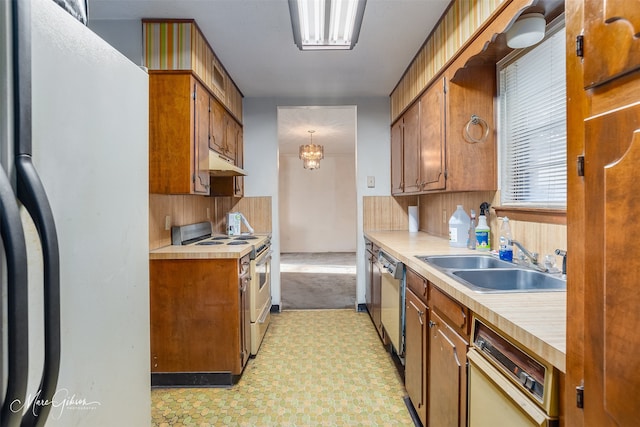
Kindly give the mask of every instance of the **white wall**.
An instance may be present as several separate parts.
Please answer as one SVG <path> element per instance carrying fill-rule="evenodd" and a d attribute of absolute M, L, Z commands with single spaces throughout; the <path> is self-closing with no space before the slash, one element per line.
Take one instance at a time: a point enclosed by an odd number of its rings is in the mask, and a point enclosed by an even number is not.
<path fill-rule="evenodd" d="M 143 52 L 142 35 L 142 23 L 138 20 L 89 20 L 88 26 L 93 31 L 126 56 L 133 62 L 138 65 L 142 65 Z"/>
<path fill-rule="evenodd" d="M 280 236 L 281 252 L 356 252 L 357 203 L 356 205 L 355 154 L 343 154 L 331 155 L 327 153 L 320 163 L 320 168 L 312 171 L 304 169 L 298 155 L 288 154 L 280 154 L 279 187 L 279 212 Z"/>
<path fill-rule="evenodd" d="M 355 233 L 357 260 L 357 303 L 365 303 L 364 250 L 364 242 L 362 236 L 362 196 L 390 195 L 390 112 L 389 97 L 373 98 L 326 99 L 284 98 L 244 98 L 244 125 L 245 169 L 249 174 L 245 179 L 245 196 L 271 196 L 273 201 L 273 270 L 272 295 L 274 304 L 280 304 L 281 297 L 280 282 L 280 272 L 281 232 L 279 224 L 279 180 L 277 112 L 278 106 L 322 106 L 355 105 L 357 110 L 356 149 L 356 201 L 356 226 Z M 367 176 L 375 176 L 376 188 L 366 188 Z"/>

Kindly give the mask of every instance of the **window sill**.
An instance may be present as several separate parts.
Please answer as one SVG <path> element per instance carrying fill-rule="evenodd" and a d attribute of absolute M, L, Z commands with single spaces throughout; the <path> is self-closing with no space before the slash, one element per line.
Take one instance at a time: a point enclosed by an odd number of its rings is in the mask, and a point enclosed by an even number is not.
<path fill-rule="evenodd" d="M 506 216 L 513 220 L 535 222 L 553 224 L 559 224 L 566 225 L 566 210 L 542 208 L 512 207 L 506 206 L 498 206 L 493 207 L 498 217 Z"/>

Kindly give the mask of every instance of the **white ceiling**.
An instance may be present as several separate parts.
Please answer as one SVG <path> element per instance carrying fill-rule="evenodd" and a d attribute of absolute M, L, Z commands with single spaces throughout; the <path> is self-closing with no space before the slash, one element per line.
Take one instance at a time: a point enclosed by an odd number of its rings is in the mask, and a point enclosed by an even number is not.
<path fill-rule="evenodd" d="M 308 99 L 307 105 L 312 105 L 315 99 L 335 99 L 338 105 L 341 98 L 388 96 L 446 8 L 451 0 L 368 0 L 358 43 L 352 51 L 299 51 L 293 40 L 287 0 L 89 0 L 89 20 L 160 18 L 194 18 L 219 58 L 245 97 L 271 97 Z M 341 110 L 323 112 L 318 108 L 305 108 L 291 113 L 286 122 L 278 125 L 288 127 L 279 131 L 283 138 L 294 135 L 299 146 L 301 134 L 308 140 L 308 126 L 334 125 L 337 140 L 346 140 L 348 135 L 339 135 L 338 128 L 349 129 L 349 123 L 341 123 L 338 117 Z M 320 143 L 321 130 L 317 129 L 314 139 Z M 353 132 L 351 127 L 349 145 L 353 148 Z"/>

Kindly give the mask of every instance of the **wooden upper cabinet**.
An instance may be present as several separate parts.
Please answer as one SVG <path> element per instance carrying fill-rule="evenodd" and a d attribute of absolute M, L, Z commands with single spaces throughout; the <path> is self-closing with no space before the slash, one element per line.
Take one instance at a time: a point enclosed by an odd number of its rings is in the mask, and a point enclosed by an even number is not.
<path fill-rule="evenodd" d="M 496 69 L 494 63 L 481 66 L 475 66 L 471 72 L 455 78 L 452 69 L 447 80 L 446 123 L 446 160 L 447 164 L 446 191 L 491 191 L 497 189 L 497 168 L 496 127 L 494 117 L 494 99 L 497 93 L 496 82 Z M 481 120 L 475 125 L 472 120 L 475 115 Z M 488 130 L 484 139 L 485 130 L 484 122 Z"/>
<path fill-rule="evenodd" d="M 420 191 L 445 189 L 445 176 L 445 87 L 446 81 L 444 77 L 432 85 L 423 95 L 420 100 L 420 151 L 419 155 L 420 163 Z"/>
<path fill-rule="evenodd" d="M 213 150 L 221 154 L 224 154 L 225 147 L 226 127 L 225 129 L 227 113 L 221 103 L 212 97 L 210 101 L 211 102 L 210 113 L 210 134 L 209 147 Z"/>
<path fill-rule="evenodd" d="M 403 116 L 404 125 L 403 142 L 403 171 L 404 193 L 414 193 L 420 191 L 420 122 L 420 103 L 416 102 L 413 106 L 408 109 Z"/>
<path fill-rule="evenodd" d="M 178 194 L 209 194 L 208 157 L 209 153 L 208 140 L 208 120 L 209 96 L 207 90 L 189 72 L 168 74 L 151 72 L 149 76 L 149 92 L 150 102 L 149 119 L 150 123 L 149 132 L 149 188 L 151 193 Z"/>
<path fill-rule="evenodd" d="M 443 77 L 435 81 L 392 127 L 391 167 L 392 171 L 392 195 L 449 191 L 491 191 L 497 189 L 497 157 L 494 112 L 494 98 L 496 94 L 496 74 L 494 65 L 475 66 L 472 72 L 458 74 L 453 82 L 454 70 L 448 70 Z M 480 118 L 479 122 L 474 121 L 474 117 Z"/>
<path fill-rule="evenodd" d="M 640 69 L 640 6 L 637 1 L 622 0 L 585 1 L 584 40 L 584 87 L 591 87 L 605 83 L 615 78 L 631 72 Z"/>
<path fill-rule="evenodd" d="M 391 128 L 391 192 L 393 195 L 402 194 L 404 189 L 403 174 L 403 120 L 401 117 Z"/>
<path fill-rule="evenodd" d="M 226 134 L 223 154 L 234 161 L 237 165 L 236 156 L 238 141 L 240 127 L 232 117 L 226 116 L 225 131 Z"/>
<path fill-rule="evenodd" d="M 242 123 L 242 94 L 226 71 L 208 42 L 193 19 L 143 19 L 142 23 L 143 41 L 143 65 L 150 70 L 192 71 L 202 83 L 226 108 L 238 121 Z"/>

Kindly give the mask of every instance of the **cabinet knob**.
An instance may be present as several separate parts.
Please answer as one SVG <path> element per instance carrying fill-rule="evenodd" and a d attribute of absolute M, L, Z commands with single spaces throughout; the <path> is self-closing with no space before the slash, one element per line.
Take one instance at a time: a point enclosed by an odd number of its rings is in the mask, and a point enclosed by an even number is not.
<path fill-rule="evenodd" d="M 437 325 L 436 322 L 435 322 L 431 320 L 429 320 L 429 327 L 432 328 L 436 326 Z"/>

